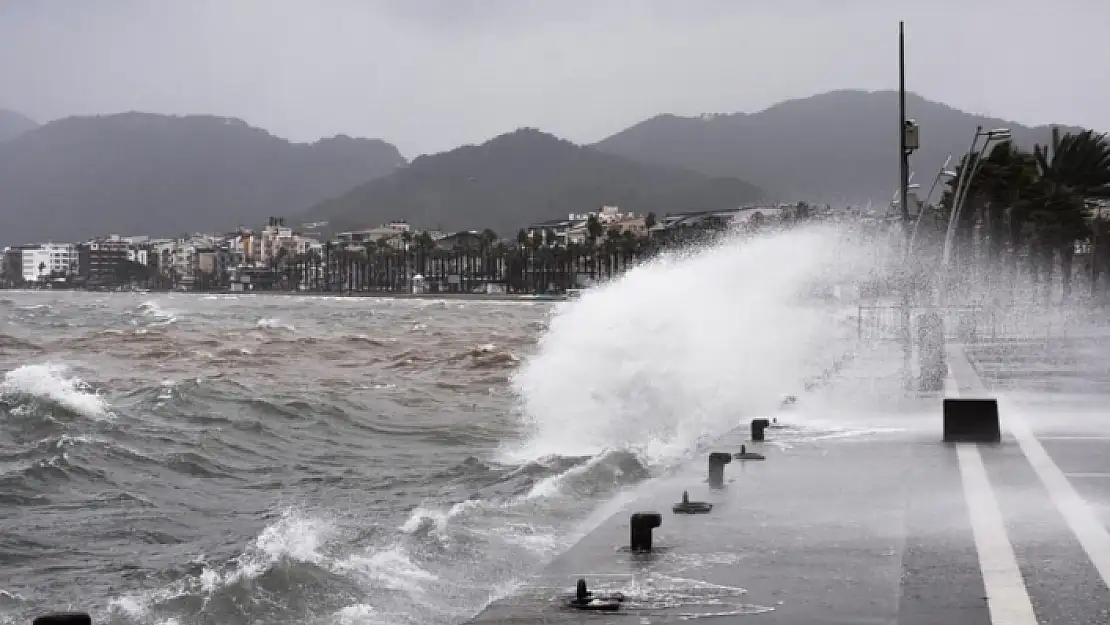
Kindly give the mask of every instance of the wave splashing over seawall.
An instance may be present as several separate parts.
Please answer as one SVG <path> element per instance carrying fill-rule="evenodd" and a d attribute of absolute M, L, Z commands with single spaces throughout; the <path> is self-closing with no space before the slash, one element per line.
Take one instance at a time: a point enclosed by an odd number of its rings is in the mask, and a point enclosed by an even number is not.
<path fill-rule="evenodd" d="M 842 310 L 810 295 L 824 282 L 853 273 L 860 252 L 829 229 L 814 228 L 721 245 L 648 263 L 575 301 L 558 305 L 253 295 L 238 298 L 75 293 L 51 294 L 50 314 L 19 316 L 9 335 L 35 337 L 45 364 L 30 364 L 27 354 L 0 353 L 0 461 L 11 464 L 10 484 L 22 484 L 0 526 L 0 555 L 10 576 L 0 583 L 0 621 L 26 622 L 41 611 L 69 605 L 94 612 L 95 621 L 120 624 L 257 623 L 457 624 L 570 546 L 595 522 L 699 443 L 754 414 L 767 412 L 839 356 Z M 39 306 L 44 294 L 12 294 L 17 306 Z"/>
<path fill-rule="evenodd" d="M 611 285 L 588 292 L 580 300 L 558 308 L 535 356 L 527 361 L 513 379 L 529 434 L 522 446 L 506 449 L 507 458 L 524 458 L 556 453 L 575 455 L 592 454 L 611 448 L 636 450 L 652 461 L 666 462 L 682 456 L 705 437 L 725 432 L 743 418 L 773 412 L 784 395 L 797 393 L 807 375 L 837 356 L 850 329 L 847 322 L 852 310 L 819 299 L 818 291 L 856 274 L 872 255 L 830 227 L 815 227 L 742 240 L 738 239 L 690 254 L 665 257 L 635 269 Z"/>

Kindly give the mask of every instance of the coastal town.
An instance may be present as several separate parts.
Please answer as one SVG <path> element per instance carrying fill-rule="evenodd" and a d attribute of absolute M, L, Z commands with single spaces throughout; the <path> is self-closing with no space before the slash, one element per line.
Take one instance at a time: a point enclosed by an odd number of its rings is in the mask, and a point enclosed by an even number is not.
<path fill-rule="evenodd" d="M 271 217 L 263 228 L 242 227 L 224 234 L 195 234 L 174 238 L 113 234 L 81 242 L 43 242 L 5 247 L 0 267 L 0 286 L 7 288 L 38 288 L 107 290 L 146 289 L 192 291 L 307 291 L 435 293 L 550 293 L 585 287 L 608 278 L 658 250 L 699 240 L 730 228 L 759 229 L 763 224 L 834 217 L 831 207 L 816 208 L 802 203 L 740 207 L 728 210 L 675 212 L 661 216 L 639 214 L 612 206 L 532 224 L 506 239 L 489 229 L 446 232 L 419 228 L 401 219 L 374 227 L 325 235 L 329 224 L 320 222 L 291 225 L 282 217 Z"/>

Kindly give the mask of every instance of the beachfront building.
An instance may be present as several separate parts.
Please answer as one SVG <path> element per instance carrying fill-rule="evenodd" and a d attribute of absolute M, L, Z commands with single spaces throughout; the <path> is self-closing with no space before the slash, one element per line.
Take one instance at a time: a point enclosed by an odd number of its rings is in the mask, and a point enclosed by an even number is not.
<path fill-rule="evenodd" d="M 129 260 L 130 243 L 118 235 L 110 235 L 106 237 L 94 239 L 77 245 L 78 265 L 78 274 L 88 284 L 107 284 L 116 282 Z"/>
<path fill-rule="evenodd" d="M 572 213 L 565 219 L 555 219 L 529 225 L 525 231 L 530 240 L 537 240 L 546 246 L 568 246 L 572 244 L 585 244 L 590 238 L 590 220 L 594 217 L 602 228 L 598 240 L 603 241 L 611 231 L 624 232 L 628 231 L 640 236 L 647 234 L 646 217 L 632 212 L 623 212 L 616 206 L 606 205 L 595 211 L 584 213 Z"/>
<path fill-rule="evenodd" d="M 76 273 L 78 259 L 76 246 L 68 243 L 44 243 L 7 248 L 15 251 L 5 253 L 6 262 L 10 265 L 7 271 L 8 276 L 16 281 L 32 283 L 42 283 L 53 280 L 63 280 Z"/>
<path fill-rule="evenodd" d="M 757 227 L 761 222 L 779 221 L 792 214 L 793 206 L 783 204 L 779 205 L 759 205 L 709 211 L 689 211 L 670 213 L 658 218 L 654 226 L 647 230 L 652 238 L 667 239 L 678 235 L 685 231 L 700 230 L 723 230 L 740 226 Z"/>
<path fill-rule="evenodd" d="M 414 237 L 416 233 L 408 223 L 402 220 L 395 220 L 378 227 L 352 231 L 341 232 L 336 235 L 337 242 L 349 248 L 353 244 L 361 246 L 369 242 L 382 243 L 396 249 L 403 249 L 406 239 Z"/>

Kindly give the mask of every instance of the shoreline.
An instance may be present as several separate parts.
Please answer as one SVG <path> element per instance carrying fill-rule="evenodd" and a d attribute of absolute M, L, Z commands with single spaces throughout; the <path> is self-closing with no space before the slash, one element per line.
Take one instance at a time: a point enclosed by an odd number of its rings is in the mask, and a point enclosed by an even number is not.
<path fill-rule="evenodd" d="M 466 300 L 489 301 L 533 302 L 568 301 L 568 297 L 564 295 L 499 294 L 475 293 L 421 293 L 417 294 L 400 292 L 353 292 L 347 293 L 312 291 L 299 292 L 293 291 L 249 291 L 237 292 L 225 291 L 223 292 L 204 292 L 203 295 L 234 295 L 263 296 L 268 295 L 345 298 L 372 298 L 428 300 Z"/>
<path fill-rule="evenodd" d="M 171 295 L 179 294 L 197 296 L 292 296 L 344 298 L 372 298 L 430 300 L 456 300 L 522 302 L 548 302 L 567 301 L 572 298 L 562 294 L 548 295 L 520 294 L 455 293 L 416 293 L 381 291 L 345 292 L 309 291 L 187 291 L 161 290 L 137 291 L 128 290 L 120 291 L 98 291 L 83 289 L 0 289 L 0 294 L 5 292 L 28 293 L 80 292 L 110 294 Z"/>

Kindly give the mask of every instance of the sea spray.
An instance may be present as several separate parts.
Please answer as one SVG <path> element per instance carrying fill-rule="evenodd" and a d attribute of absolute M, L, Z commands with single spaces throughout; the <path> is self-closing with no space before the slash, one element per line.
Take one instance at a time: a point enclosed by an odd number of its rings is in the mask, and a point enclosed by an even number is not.
<path fill-rule="evenodd" d="M 581 299 L 557 309 L 535 353 L 512 378 L 520 400 L 525 435 L 522 444 L 504 448 L 504 457 L 519 460 L 550 455 L 592 455 L 609 448 L 634 450 L 653 462 L 676 459 L 707 435 L 724 432 L 746 416 L 765 414 L 776 408 L 784 395 L 797 393 L 817 360 L 835 358 L 843 349 L 851 308 L 818 297 L 834 284 L 851 285 L 873 268 L 873 253 L 831 226 L 817 226 L 744 239 L 739 236 L 690 254 L 666 256 L 636 268 L 614 282 L 587 292 Z"/>
<path fill-rule="evenodd" d="M 789 240 L 774 247 L 762 238 L 662 259 L 564 306 L 549 320 L 539 316 L 550 304 L 451 302 L 449 313 L 423 302 L 254 296 L 224 307 L 206 301 L 202 317 L 194 300 L 173 300 L 181 320 L 166 328 L 121 327 L 140 299 L 110 297 L 71 360 L 78 361 L 111 345 L 124 357 L 164 345 L 183 349 L 167 368 L 137 361 L 110 362 L 126 375 L 97 375 L 119 418 L 111 424 L 74 423 L 112 441 L 73 453 L 144 498 L 143 511 L 97 499 L 116 487 L 89 477 L 89 510 L 105 512 L 82 519 L 81 544 L 71 547 L 73 507 L 54 514 L 45 506 L 28 504 L 26 515 L 51 543 L 88 552 L 86 568 L 39 573 L 56 560 L 48 551 L 5 589 L 32 598 L 18 609 L 21 622 L 76 595 L 98 622 L 133 623 L 459 623 L 536 570 L 651 484 L 652 470 L 638 448 L 676 449 L 699 441 L 692 433 L 719 423 L 710 412 L 730 398 L 696 403 L 724 377 L 739 385 L 755 366 L 762 344 L 740 340 L 756 332 L 745 324 L 776 328 L 795 307 L 802 327 L 809 311 L 836 311 L 806 296 L 827 278 L 803 267 L 797 281 L 776 265 L 803 262 L 851 280 L 852 270 L 830 250 L 827 263 L 811 248 L 834 245 L 836 234 L 775 235 Z M 532 405 L 525 440 L 538 451 L 521 461 L 497 462 L 496 438 L 519 441 L 521 432 L 503 395 L 484 393 L 492 376 L 485 361 L 499 354 L 523 356 L 531 367 L 552 366 L 550 383 L 585 385 L 561 398 L 558 388 L 522 397 Z M 744 288 L 754 300 L 765 299 L 757 270 L 792 287 L 792 293 L 742 314 Z M 552 435 L 562 423 L 569 430 L 600 414 L 597 425 L 579 454 Z M 260 356 L 229 363 L 198 356 L 193 348 L 233 349 L 247 342 Z M 614 414 L 581 412 L 591 398 L 620 407 L 620 397 L 606 398 L 614 388 L 641 402 Z M 126 532 L 137 573 L 119 573 L 118 532 Z M 741 343 L 735 350 L 710 350 L 701 370 L 685 371 L 699 350 L 715 341 Z M 183 457 L 225 474 L 203 479 L 181 470 Z M 613 418 L 644 412 L 650 436 Z M 424 355 L 412 368 L 394 368 L 391 352 Z M 336 352 L 360 364 L 348 378 L 336 365 Z M 752 405 L 778 404 L 779 392 L 766 388 Z M 388 347 L 350 343 L 356 333 L 379 339 Z M 82 319 L 85 312 L 58 305 L 64 319 Z M 322 346 L 283 339 L 303 334 L 318 338 Z M 703 381 L 714 365 L 725 367 L 729 375 Z M 741 407 L 719 418 L 730 425 L 743 417 Z M 242 365 L 269 356 L 263 372 Z M 706 312 L 718 303 L 734 307 L 730 313 Z M 639 376 L 628 379 L 627 363 L 641 367 Z M 425 397 L 436 400 L 432 408 L 413 405 Z M 394 390 L 357 392 L 380 384 Z M 121 453 L 123 443 L 143 453 Z M 513 367 L 507 357 L 495 372 Z M 448 379 L 457 390 L 434 385 Z M 95 296 L 76 293 L 77 303 Z"/>

